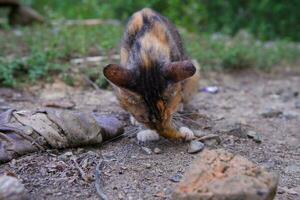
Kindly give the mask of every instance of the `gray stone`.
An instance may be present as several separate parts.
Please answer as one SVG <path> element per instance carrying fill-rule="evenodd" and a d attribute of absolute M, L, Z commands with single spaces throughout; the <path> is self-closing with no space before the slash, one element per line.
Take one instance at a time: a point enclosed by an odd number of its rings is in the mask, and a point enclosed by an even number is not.
<path fill-rule="evenodd" d="M 184 176 L 183 180 L 179 184 L 174 191 L 172 198 L 178 200 L 230 200 L 234 199 L 253 200 L 272 200 L 275 196 L 278 183 L 278 175 L 268 172 L 263 168 L 259 167 L 242 156 L 231 154 L 222 149 L 216 150 L 208 150 L 206 149 L 200 153 L 198 159 L 196 159 Z"/>
<path fill-rule="evenodd" d="M 283 112 L 279 110 L 271 108 L 269 108 L 267 109 L 260 114 L 265 118 L 273 118 L 278 117 L 283 114 Z"/>
<path fill-rule="evenodd" d="M 285 173 L 290 174 L 299 174 L 300 172 L 300 166 L 295 164 L 287 166 L 284 170 Z"/>
<path fill-rule="evenodd" d="M 0 177 L 0 199 L 7 200 L 20 200 L 27 199 L 27 197 L 24 185 L 21 182 L 21 181 L 14 177 L 5 175 Z"/>
<path fill-rule="evenodd" d="M 141 147 L 141 148 L 145 154 L 150 155 L 152 154 L 152 150 L 149 148 L 145 147 Z"/>
<path fill-rule="evenodd" d="M 153 150 L 155 154 L 160 154 L 162 152 L 161 149 L 160 149 L 156 147 L 157 148 L 153 148 L 155 149 Z"/>
<path fill-rule="evenodd" d="M 256 133 L 258 132 L 252 131 L 248 131 L 247 134 L 248 137 L 253 139 L 256 143 L 261 143 L 262 141 L 260 134 Z"/>
<path fill-rule="evenodd" d="M 196 140 L 192 140 L 194 141 L 191 141 L 188 149 L 188 153 L 192 154 L 197 153 L 204 149 L 205 145 L 201 142 Z"/>
<path fill-rule="evenodd" d="M 297 119 L 298 117 L 298 112 L 288 111 L 290 112 L 284 112 L 283 115 L 284 119 L 288 120 Z"/>
<path fill-rule="evenodd" d="M 178 183 L 176 182 L 180 182 L 180 181 L 183 177 L 183 175 L 179 173 L 176 174 L 168 179 L 171 180 L 169 181 L 175 182 Z"/>

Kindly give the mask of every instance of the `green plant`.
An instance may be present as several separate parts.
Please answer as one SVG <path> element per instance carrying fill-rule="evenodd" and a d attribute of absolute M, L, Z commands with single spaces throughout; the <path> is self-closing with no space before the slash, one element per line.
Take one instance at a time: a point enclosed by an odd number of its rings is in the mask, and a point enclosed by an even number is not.
<path fill-rule="evenodd" d="M 49 19 L 72 19 L 101 18 L 106 19 L 110 18 L 119 19 L 123 21 L 127 20 L 130 15 L 140 9 L 146 7 L 151 7 L 169 18 L 171 21 L 192 31 L 221 32 L 232 35 L 236 34 L 241 29 L 246 29 L 260 39 L 265 40 L 283 38 L 296 41 L 300 41 L 299 27 L 300 11 L 299 13 L 300 4 L 300 0 L 290 0 L 288 3 L 284 1 L 262 0 L 241 1 L 231 0 L 216 0 L 212 1 L 206 0 L 168 0 L 164 1 L 156 0 L 141 0 L 137 1 L 129 0 L 125 1 L 121 0 L 108 1 L 104 0 L 50 0 L 22 0 L 27 4 L 31 5 L 42 13 Z"/>

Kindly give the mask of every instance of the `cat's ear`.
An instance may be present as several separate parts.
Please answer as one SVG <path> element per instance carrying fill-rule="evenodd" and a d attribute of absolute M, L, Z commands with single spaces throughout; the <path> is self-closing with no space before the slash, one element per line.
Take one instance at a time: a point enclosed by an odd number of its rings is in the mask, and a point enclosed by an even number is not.
<path fill-rule="evenodd" d="M 189 60 L 185 60 L 187 61 L 179 61 L 166 64 L 163 68 L 163 70 L 162 72 L 166 79 L 173 82 L 178 82 L 190 77 L 194 75 L 196 71 L 196 69 L 192 62 Z"/>
<path fill-rule="evenodd" d="M 117 86 L 122 87 L 129 89 L 133 86 L 134 82 L 134 73 L 130 70 L 122 67 L 116 64 L 110 64 L 106 66 L 105 66 L 103 70 L 103 73 L 104 75 L 109 81 Z"/>

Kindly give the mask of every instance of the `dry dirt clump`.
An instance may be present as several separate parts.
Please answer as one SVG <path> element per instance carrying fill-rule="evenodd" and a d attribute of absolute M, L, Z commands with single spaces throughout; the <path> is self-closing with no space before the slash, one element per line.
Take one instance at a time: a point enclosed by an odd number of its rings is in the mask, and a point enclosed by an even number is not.
<path fill-rule="evenodd" d="M 239 155 L 234 155 L 223 150 L 219 149 L 220 150 L 205 150 L 201 153 L 199 158 L 195 161 L 187 172 L 182 182 L 178 186 L 173 195 L 174 199 L 183 200 L 183 199 L 196 200 L 230 200 L 234 199 L 253 200 L 270 200 L 274 198 L 278 182 L 278 176 L 275 174 L 267 172 L 266 170 L 257 166 L 253 163 Z"/>

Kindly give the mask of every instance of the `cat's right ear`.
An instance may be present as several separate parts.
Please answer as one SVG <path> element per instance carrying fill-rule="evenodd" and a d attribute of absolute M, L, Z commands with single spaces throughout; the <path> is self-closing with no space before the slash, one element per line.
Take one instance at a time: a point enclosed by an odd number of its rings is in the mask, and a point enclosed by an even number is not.
<path fill-rule="evenodd" d="M 103 70 L 103 73 L 104 75 L 109 81 L 117 86 L 129 89 L 134 85 L 134 73 L 130 70 L 122 67 L 116 64 L 110 64 L 106 66 L 105 66 Z"/>

